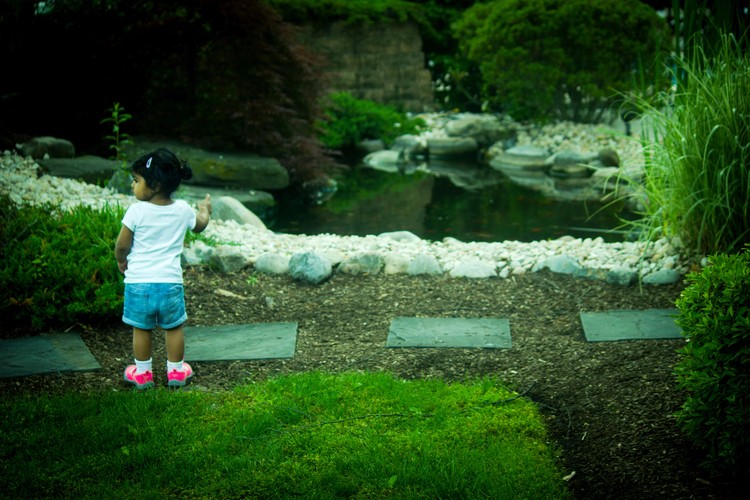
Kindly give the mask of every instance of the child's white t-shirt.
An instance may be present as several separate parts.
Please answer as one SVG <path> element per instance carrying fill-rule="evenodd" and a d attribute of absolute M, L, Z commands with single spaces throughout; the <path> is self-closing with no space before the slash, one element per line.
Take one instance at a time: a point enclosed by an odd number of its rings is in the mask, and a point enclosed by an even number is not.
<path fill-rule="evenodd" d="M 124 279 L 124 283 L 183 283 L 181 262 L 185 233 L 196 226 L 196 213 L 184 200 L 176 200 L 171 205 L 158 205 L 147 202 L 138 202 L 130 206 L 123 217 L 122 224 L 133 232 L 133 243 L 127 258 L 128 263 Z"/>

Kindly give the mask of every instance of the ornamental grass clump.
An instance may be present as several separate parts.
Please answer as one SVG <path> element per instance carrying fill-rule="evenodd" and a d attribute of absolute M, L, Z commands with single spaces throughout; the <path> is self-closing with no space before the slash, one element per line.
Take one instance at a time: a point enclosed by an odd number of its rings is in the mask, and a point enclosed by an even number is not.
<path fill-rule="evenodd" d="M 655 104 L 642 101 L 637 104 L 645 111 L 643 134 L 646 157 L 646 175 L 644 188 L 641 194 L 643 206 L 642 219 L 638 222 L 645 236 L 651 239 L 663 236 L 679 236 L 688 247 L 702 255 L 725 252 L 738 252 L 750 239 L 750 57 L 742 52 L 740 43 L 732 35 L 723 35 L 721 49 L 711 58 L 697 45 L 690 60 L 679 60 L 675 69 L 675 79 L 680 82 L 674 95 Z"/>
<path fill-rule="evenodd" d="M 720 471 L 747 475 L 750 470 L 750 376 L 747 369 L 750 364 L 750 245 L 746 245 L 744 253 L 727 255 L 718 254 L 709 258 L 711 264 L 700 272 L 689 275 L 690 284 L 676 301 L 680 312 L 677 321 L 689 343 L 680 351 L 681 358 L 675 369 L 680 387 L 687 391 L 688 398 L 677 415 L 678 423 L 690 438 L 707 452 L 707 465 Z"/>

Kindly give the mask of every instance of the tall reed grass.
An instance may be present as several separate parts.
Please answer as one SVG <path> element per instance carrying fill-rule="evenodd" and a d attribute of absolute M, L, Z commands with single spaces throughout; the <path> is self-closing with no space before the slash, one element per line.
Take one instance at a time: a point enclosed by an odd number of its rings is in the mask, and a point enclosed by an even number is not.
<path fill-rule="evenodd" d="M 646 175 L 644 189 L 636 195 L 642 197 L 642 218 L 635 223 L 648 239 L 679 236 L 689 249 L 703 255 L 726 252 L 739 252 L 744 244 L 750 241 L 750 87 L 750 57 L 742 52 L 742 45 L 733 35 L 722 35 L 720 48 L 711 58 L 698 43 L 688 59 L 678 59 L 675 70 L 680 85 L 675 93 L 656 101 L 637 100 L 636 104 L 643 112 L 642 138 L 646 154 Z"/>

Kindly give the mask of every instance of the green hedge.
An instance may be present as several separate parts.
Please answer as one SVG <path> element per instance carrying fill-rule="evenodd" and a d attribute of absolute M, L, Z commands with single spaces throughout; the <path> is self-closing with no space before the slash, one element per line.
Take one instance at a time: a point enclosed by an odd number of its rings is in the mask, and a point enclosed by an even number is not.
<path fill-rule="evenodd" d="M 687 346 L 680 351 L 681 358 L 675 369 L 680 387 L 687 391 L 688 398 L 677 415 L 679 425 L 707 454 L 707 462 L 712 468 L 741 474 L 750 472 L 750 252 L 750 246 L 746 246 L 746 252 L 739 254 L 710 256 L 710 265 L 701 272 L 689 275 L 690 283 L 676 303 L 680 311 L 677 321 L 688 341 Z"/>
<path fill-rule="evenodd" d="M 0 198 L 0 243 L 2 250 L 0 273 L 0 313 L 6 327 L 27 329 L 34 331 L 54 326 L 68 327 L 77 323 L 89 324 L 119 319 L 123 304 L 121 278 L 113 253 L 114 244 L 120 229 L 123 210 L 118 207 L 99 211 L 85 207 L 79 207 L 69 212 L 57 213 L 55 207 L 19 207 L 7 198 Z"/>

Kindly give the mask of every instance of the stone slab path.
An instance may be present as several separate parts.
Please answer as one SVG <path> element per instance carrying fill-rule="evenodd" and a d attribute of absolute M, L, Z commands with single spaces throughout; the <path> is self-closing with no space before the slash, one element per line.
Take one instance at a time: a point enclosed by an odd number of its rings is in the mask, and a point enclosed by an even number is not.
<path fill-rule="evenodd" d="M 243 324 L 200 327 L 185 327 L 185 359 L 196 361 L 251 360 L 254 359 L 292 358 L 296 349 L 297 323 L 261 323 L 259 324 Z"/>
<path fill-rule="evenodd" d="M 54 373 L 74 371 L 93 371 L 102 368 L 82 340 L 78 333 L 55 333 L 23 338 L 0 340 L 0 378 L 18 377 L 36 374 Z"/>
<path fill-rule="evenodd" d="M 386 347 L 481 348 L 511 348 L 511 340 L 509 320 L 502 318 L 438 318 L 398 317 L 391 322 L 386 344 Z"/>
<path fill-rule="evenodd" d="M 589 342 L 606 341 L 657 339 L 663 339 L 682 338 L 681 329 L 675 322 L 675 317 L 678 313 L 678 309 L 649 309 L 645 310 L 615 310 L 599 312 L 581 312 L 580 316 L 585 336 Z"/>
<path fill-rule="evenodd" d="M 296 349 L 297 323 L 289 322 L 208 326 L 204 327 L 186 327 L 186 359 L 193 361 L 255 360 L 293 357 Z M 481 348 L 510 349 L 512 344 L 509 320 L 504 318 L 436 318 L 398 317 L 391 321 L 385 346 L 389 348 Z M 77 333 L 57 333 L 24 338 L 0 340 L 0 378 L 18 377 L 39 374 L 102 369 Z M 580 312 L 585 339 L 590 342 L 682 338 L 681 331 L 675 322 L 678 309 L 648 309 L 644 310 L 615 310 L 599 312 Z"/>

